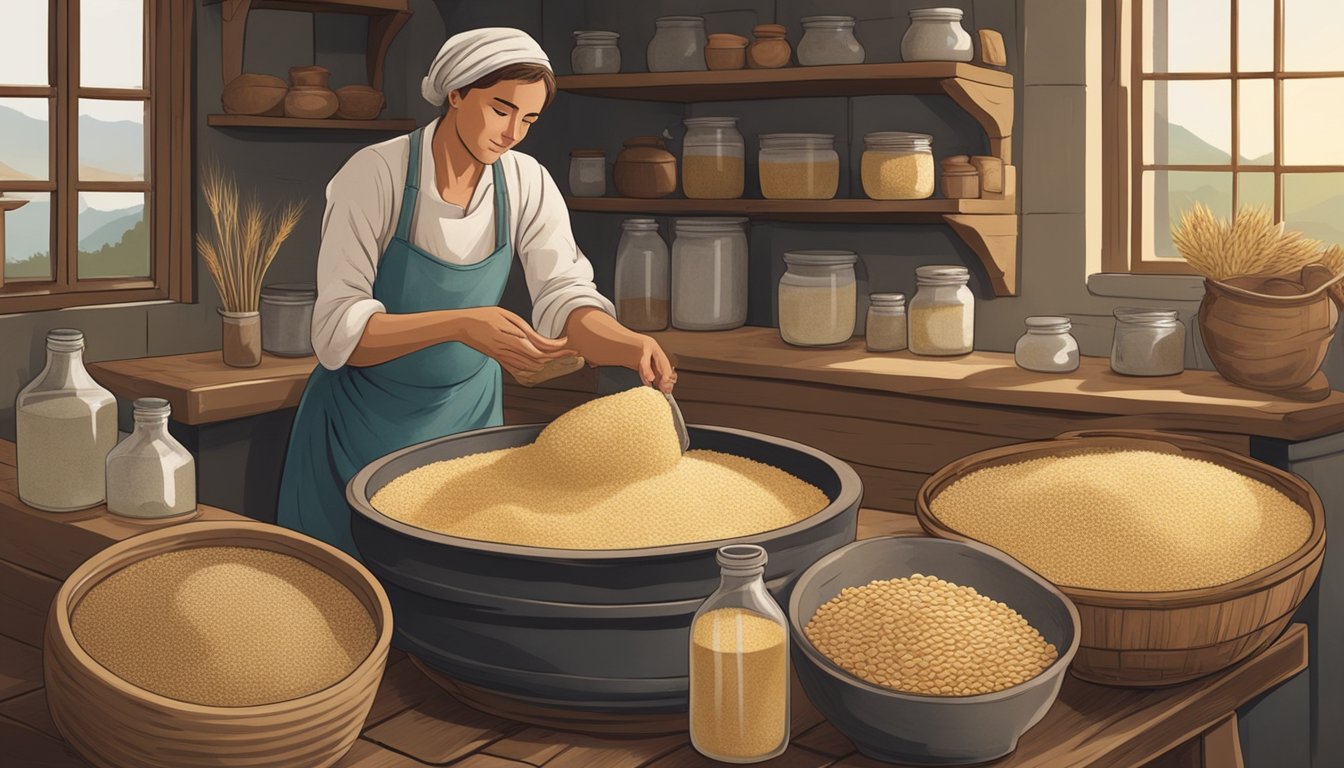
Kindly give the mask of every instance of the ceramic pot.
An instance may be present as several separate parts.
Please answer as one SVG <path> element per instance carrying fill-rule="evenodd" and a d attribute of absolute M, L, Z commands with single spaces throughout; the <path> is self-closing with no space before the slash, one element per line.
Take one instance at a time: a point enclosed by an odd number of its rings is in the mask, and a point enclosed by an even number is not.
<path fill-rule="evenodd" d="M 259 312 L 230 312 L 219 308 L 222 324 L 222 355 L 224 363 L 230 366 L 247 368 L 260 365 L 262 352 L 260 316 Z"/>
<path fill-rule="evenodd" d="M 296 85 L 290 88 L 284 100 L 285 115 L 294 118 L 325 119 L 335 114 L 339 106 L 339 98 L 334 92 L 324 87 Z"/>

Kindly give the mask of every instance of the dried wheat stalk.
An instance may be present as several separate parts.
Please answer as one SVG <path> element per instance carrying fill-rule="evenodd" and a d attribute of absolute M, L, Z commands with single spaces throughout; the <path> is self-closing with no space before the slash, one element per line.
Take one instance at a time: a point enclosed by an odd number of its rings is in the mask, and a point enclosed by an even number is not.
<path fill-rule="evenodd" d="M 1304 266 L 1322 262 L 1336 274 L 1344 273 L 1344 250 L 1336 245 L 1324 251 L 1322 242 L 1307 238 L 1300 233 L 1285 231 L 1282 222 L 1275 223 L 1269 209 L 1242 207 L 1236 214 L 1232 223 L 1219 219 L 1203 204 L 1198 203 L 1186 212 L 1172 232 L 1173 241 L 1178 251 L 1194 269 L 1208 279 L 1218 281 L 1247 276 L 1297 276 Z"/>

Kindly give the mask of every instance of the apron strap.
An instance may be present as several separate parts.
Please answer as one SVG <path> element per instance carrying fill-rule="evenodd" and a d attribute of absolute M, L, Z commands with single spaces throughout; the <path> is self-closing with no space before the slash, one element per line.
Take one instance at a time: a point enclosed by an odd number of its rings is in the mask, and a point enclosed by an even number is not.
<path fill-rule="evenodd" d="M 410 242 L 411 225 L 419 190 L 419 179 L 422 138 L 424 127 L 411 133 L 406 179 L 403 191 L 402 202 L 395 237 L 405 241 Z"/>
<path fill-rule="evenodd" d="M 494 191 L 495 233 L 496 231 L 495 248 L 496 251 L 509 244 L 509 232 L 510 210 L 504 175 L 501 162 L 497 160 L 492 166 L 493 170 Z"/>

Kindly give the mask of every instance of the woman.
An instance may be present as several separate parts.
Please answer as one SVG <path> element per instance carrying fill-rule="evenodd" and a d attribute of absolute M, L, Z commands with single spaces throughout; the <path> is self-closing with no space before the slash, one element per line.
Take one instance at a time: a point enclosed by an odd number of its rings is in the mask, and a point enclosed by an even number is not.
<path fill-rule="evenodd" d="M 501 370 L 533 373 L 549 360 L 580 354 L 592 365 L 618 365 L 637 370 L 644 382 L 670 392 L 676 373 L 654 340 L 626 329 L 614 320 L 612 303 L 595 291 L 592 267 L 575 244 L 563 198 L 547 171 L 535 159 L 512 150 L 555 96 L 555 81 L 543 50 L 527 33 L 507 28 L 483 28 L 455 35 L 444 44 L 422 84 L 422 96 L 445 109 L 442 116 L 418 131 L 357 151 L 329 183 L 318 264 L 318 293 L 311 335 L 320 365 L 310 377 L 295 416 L 280 489 L 278 522 L 333 544 L 356 556 L 344 491 L 351 476 L 377 457 L 422 441 L 502 423 Z M 515 253 L 523 265 L 537 329 L 498 305 Z"/>

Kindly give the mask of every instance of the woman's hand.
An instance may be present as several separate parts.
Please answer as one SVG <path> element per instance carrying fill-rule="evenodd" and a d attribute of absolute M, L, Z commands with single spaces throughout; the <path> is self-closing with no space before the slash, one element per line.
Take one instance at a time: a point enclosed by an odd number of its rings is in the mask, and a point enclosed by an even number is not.
<path fill-rule="evenodd" d="M 575 350 L 567 348 L 567 338 L 549 339 L 539 334 L 517 315 L 497 306 L 450 310 L 449 324 L 451 340 L 458 341 L 496 360 L 515 378 L 521 373 L 536 373 L 547 361 L 577 355 Z"/>
<path fill-rule="evenodd" d="M 637 371 L 645 385 L 655 386 L 662 391 L 670 393 L 678 377 L 667 356 L 655 340 L 648 336 L 628 330 L 608 314 L 595 307 L 582 307 L 571 312 L 566 322 L 566 335 L 571 345 L 591 366 L 614 365 L 628 368 Z"/>

